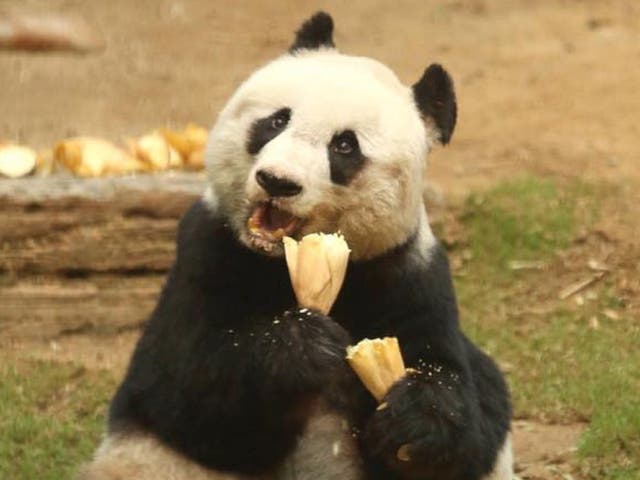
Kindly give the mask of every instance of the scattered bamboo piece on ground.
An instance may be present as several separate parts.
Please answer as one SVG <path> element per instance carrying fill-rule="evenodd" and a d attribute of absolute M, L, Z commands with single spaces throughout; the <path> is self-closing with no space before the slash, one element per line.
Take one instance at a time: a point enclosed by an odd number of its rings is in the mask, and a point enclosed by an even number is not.
<path fill-rule="evenodd" d="M 546 263 L 541 261 L 514 260 L 511 260 L 508 265 L 510 270 L 516 271 L 525 270 L 542 270 L 546 268 Z"/>

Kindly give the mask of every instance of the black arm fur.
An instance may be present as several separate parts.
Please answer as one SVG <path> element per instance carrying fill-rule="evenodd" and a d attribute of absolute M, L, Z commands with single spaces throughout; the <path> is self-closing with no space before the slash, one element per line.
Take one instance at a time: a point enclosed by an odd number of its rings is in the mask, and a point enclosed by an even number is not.
<path fill-rule="evenodd" d="M 408 376 L 392 387 L 386 398 L 387 408 L 377 411 L 370 405 L 364 408 L 360 420 L 362 453 L 367 460 L 370 477 L 376 479 L 405 479 L 476 480 L 490 472 L 508 431 L 511 414 L 506 384 L 494 363 L 471 343 L 459 330 L 457 306 L 446 254 L 440 246 L 432 250 L 428 262 L 416 259 L 413 244 L 409 243 L 384 257 L 361 264 L 351 264 L 344 288 L 332 313 L 333 318 L 347 328 L 354 339 L 390 336 L 398 336 L 406 365 L 420 371 Z M 409 461 L 400 461 L 397 456 L 398 448 L 408 443 Z"/>
<path fill-rule="evenodd" d="M 134 353 L 129 370 L 111 405 L 110 426 L 112 432 L 135 428 L 151 431 L 168 444 L 205 465 L 216 469 L 247 473 L 264 472 L 278 465 L 291 450 L 306 421 L 308 406 L 321 391 L 350 373 L 343 356 L 350 339 L 345 330 L 328 317 L 310 311 L 288 310 L 295 302 L 284 262 L 256 255 L 240 247 L 222 221 L 215 218 L 198 202 L 185 216 L 180 225 L 177 260 L 169 276 L 158 304 Z"/>

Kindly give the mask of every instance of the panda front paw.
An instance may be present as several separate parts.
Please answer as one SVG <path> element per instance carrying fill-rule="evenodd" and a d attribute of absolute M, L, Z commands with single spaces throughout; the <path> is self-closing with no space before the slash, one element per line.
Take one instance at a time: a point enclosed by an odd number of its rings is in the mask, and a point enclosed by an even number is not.
<path fill-rule="evenodd" d="M 466 434 L 468 411 L 459 377 L 436 367 L 437 371 L 417 372 L 408 373 L 405 377 L 394 384 L 387 394 L 384 401 L 365 425 L 363 442 L 369 456 L 379 459 L 406 478 L 437 478 L 441 479 L 458 478 L 457 470 L 461 467 L 458 460 L 461 445 Z"/>
<path fill-rule="evenodd" d="M 327 385 L 340 380 L 349 369 L 345 360 L 346 348 L 350 343 L 350 336 L 344 328 L 329 317 L 318 312 L 304 308 L 297 308 L 285 312 L 274 320 L 272 331 L 273 340 L 269 358 L 273 367 L 273 372 L 290 383 L 292 389 L 304 391 L 319 389 Z"/>

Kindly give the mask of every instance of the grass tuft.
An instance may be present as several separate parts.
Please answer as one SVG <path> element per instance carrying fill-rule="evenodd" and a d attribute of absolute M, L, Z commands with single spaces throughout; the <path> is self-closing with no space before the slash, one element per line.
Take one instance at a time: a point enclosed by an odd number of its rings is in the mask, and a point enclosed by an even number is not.
<path fill-rule="evenodd" d="M 72 478 L 80 463 L 88 458 L 97 445 L 104 427 L 105 409 L 115 386 L 113 378 L 108 373 L 87 371 L 82 367 L 72 364 L 31 360 L 25 361 L 3 360 L 0 366 L 0 477 L 15 480 L 57 480 L 65 478 Z"/>
<path fill-rule="evenodd" d="M 486 267 L 503 269 L 510 260 L 539 260 L 547 258 L 559 249 L 565 248 L 575 233 L 579 225 L 591 223 L 597 214 L 592 197 L 593 188 L 586 184 L 578 183 L 562 188 L 552 181 L 533 177 L 523 177 L 516 180 L 502 183 L 485 193 L 471 195 L 466 202 L 461 219 L 473 236 L 470 246 L 474 257 L 482 259 Z"/>

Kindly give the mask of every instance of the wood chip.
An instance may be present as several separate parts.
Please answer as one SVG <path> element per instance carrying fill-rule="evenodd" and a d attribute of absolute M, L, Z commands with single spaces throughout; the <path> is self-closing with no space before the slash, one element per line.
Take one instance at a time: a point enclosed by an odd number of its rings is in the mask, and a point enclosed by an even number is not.
<path fill-rule="evenodd" d="M 0 48 L 19 50 L 69 50 L 79 52 L 85 52 L 102 49 L 105 45 L 102 36 L 81 17 L 67 14 L 45 13 L 32 13 L 2 12 L 5 14 L 0 17 Z"/>
<path fill-rule="evenodd" d="M 590 286 L 598 281 L 603 278 L 606 272 L 598 272 L 590 277 L 579 281 L 568 286 L 561 290 L 558 296 L 561 300 L 566 299 Z"/>
<path fill-rule="evenodd" d="M 546 263 L 541 261 L 514 260 L 513 260 L 508 263 L 509 269 L 514 271 L 525 270 L 544 270 L 546 266 Z"/>
<path fill-rule="evenodd" d="M 603 263 L 595 259 L 590 259 L 588 262 L 588 266 L 591 270 L 599 272 L 606 272 L 610 271 L 610 268 Z"/>
<path fill-rule="evenodd" d="M 608 308 L 603 310 L 602 314 L 611 320 L 619 320 L 620 316 L 618 312 L 614 310 Z"/>

